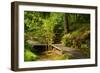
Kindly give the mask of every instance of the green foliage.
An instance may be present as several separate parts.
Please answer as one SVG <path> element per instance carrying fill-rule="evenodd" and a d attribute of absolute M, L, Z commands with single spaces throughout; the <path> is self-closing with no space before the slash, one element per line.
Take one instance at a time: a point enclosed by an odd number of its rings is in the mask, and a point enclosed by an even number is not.
<path fill-rule="evenodd" d="M 84 53 L 85 56 L 89 57 L 90 56 L 90 31 L 85 29 L 84 30 L 82 29 L 82 30 L 79 29 L 79 30 L 73 32 L 72 33 L 66 34 L 62 37 L 62 41 L 61 41 L 64 46 L 72 47 L 72 48 L 77 48 L 77 49 L 80 49 Z M 83 31 L 82 31 L 83 30 Z"/>
<path fill-rule="evenodd" d="M 40 13 L 38 12 L 31 12 L 25 11 L 24 15 L 26 16 L 24 18 L 25 22 L 24 20 L 25 28 L 25 32 L 30 31 L 36 31 L 37 29 L 41 29 L 37 26 L 41 26 L 42 22 L 42 18 L 40 17 Z M 34 24 L 35 24 L 35 25 L 34 26 Z"/>
<path fill-rule="evenodd" d="M 54 34 L 55 30 L 54 32 L 55 26 L 58 26 L 58 24 L 62 23 L 63 13 L 56 13 L 42 12 L 35 12 L 25 11 L 24 16 L 25 14 L 25 23 L 24 21 L 25 25 L 25 38 L 26 40 L 24 41 L 28 40 L 39 41 L 40 43 L 51 44 L 52 44 L 54 39 L 53 39 L 55 36 L 55 32 Z"/>
<path fill-rule="evenodd" d="M 25 42 L 25 47 L 24 45 L 25 49 L 26 49 L 30 50 L 32 47 L 32 45 L 27 42 Z"/>
<path fill-rule="evenodd" d="M 62 38 L 61 43 L 65 46 L 66 46 L 70 47 L 72 44 L 71 38 L 71 34 L 65 34 Z"/>
<path fill-rule="evenodd" d="M 64 46 L 76 48 L 80 49 L 85 55 L 89 57 L 90 53 L 89 54 L 90 50 L 90 42 L 89 44 L 90 40 L 90 15 L 88 14 L 83 14 L 69 13 L 65 13 L 51 12 L 47 12 L 25 11 L 24 14 L 24 34 L 25 52 L 24 57 L 25 55 L 25 61 L 36 60 L 37 56 L 35 52 L 31 52 L 32 45 L 34 45 L 34 43 L 45 44 L 49 45 L 48 46 L 52 44 L 58 44 L 62 43 Z M 69 28 L 64 28 L 65 27 L 64 25 L 64 21 L 67 21 L 66 24 Z M 65 34 L 65 29 L 68 29 L 69 30 L 68 33 Z M 60 59 L 63 57 L 58 56 L 60 57 L 56 56 L 58 57 L 55 57 L 55 59 Z M 66 14 L 67 19 L 64 19 L 64 17 Z M 65 56 L 67 57 L 68 55 L 64 55 L 63 58 L 65 57 Z"/>
<path fill-rule="evenodd" d="M 24 55 L 24 61 L 33 61 L 37 60 L 37 58 L 38 56 L 34 53 L 29 50 L 25 50 Z"/>
<path fill-rule="evenodd" d="M 90 50 L 88 45 L 86 44 L 82 44 L 81 47 L 82 50 L 85 55 L 85 56 L 90 57 Z"/>

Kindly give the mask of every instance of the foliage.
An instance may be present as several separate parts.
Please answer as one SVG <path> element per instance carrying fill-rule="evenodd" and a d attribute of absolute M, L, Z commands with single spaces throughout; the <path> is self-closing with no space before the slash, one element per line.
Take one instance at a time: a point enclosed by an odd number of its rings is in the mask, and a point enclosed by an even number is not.
<path fill-rule="evenodd" d="M 64 46 L 66 46 L 79 49 L 83 52 L 85 56 L 89 57 L 90 55 L 90 32 L 88 29 L 87 31 L 85 27 L 84 31 L 82 28 L 80 31 L 80 29 L 71 33 L 67 34 L 66 34 L 62 37 L 62 41 L 61 41 Z M 83 31 L 82 32 L 82 30 L 83 30 Z"/>
<path fill-rule="evenodd" d="M 64 46 L 71 47 L 79 49 L 88 57 L 90 56 L 90 15 L 88 14 L 83 14 L 71 13 L 67 13 L 51 12 L 43 12 L 29 11 L 25 11 L 24 14 L 24 39 L 25 37 L 24 41 L 25 45 L 24 44 L 25 50 L 25 55 L 24 53 L 25 59 L 25 61 L 36 60 L 38 56 L 34 51 L 31 52 L 32 45 L 37 44 L 37 43 L 40 44 L 47 44 L 48 46 L 48 48 L 50 48 L 49 46 L 53 44 L 63 44 Z M 63 57 L 61 56 L 58 57 L 58 56 L 53 59 L 64 59 L 65 57 L 69 59 L 70 56 L 66 55 L 63 55 Z M 66 25 L 67 27 L 64 26 Z M 68 33 L 65 33 L 66 32 Z M 49 57 L 50 59 L 50 56 Z"/>
<path fill-rule="evenodd" d="M 65 46 L 69 46 L 69 48 L 72 44 L 70 43 L 72 43 L 71 38 L 71 34 L 65 34 L 62 38 L 61 43 Z"/>
<path fill-rule="evenodd" d="M 27 61 L 33 61 L 37 60 L 37 58 L 38 56 L 34 53 L 29 50 L 26 50 L 25 48 L 24 56 L 24 60 Z"/>
<path fill-rule="evenodd" d="M 40 43 L 51 44 L 53 43 L 53 39 L 55 36 L 54 29 L 56 25 L 57 27 L 57 24 L 62 23 L 63 14 L 61 13 L 56 13 L 42 12 L 31 12 L 25 11 L 25 15 L 24 13 L 25 17 L 24 20 L 25 18 L 25 23 L 24 21 L 25 25 L 25 39 L 28 40 L 39 41 Z"/>
<path fill-rule="evenodd" d="M 32 45 L 27 42 L 26 41 L 24 46 L 26 50 L 27 48 L 29 51 L 32 47 Z"/>

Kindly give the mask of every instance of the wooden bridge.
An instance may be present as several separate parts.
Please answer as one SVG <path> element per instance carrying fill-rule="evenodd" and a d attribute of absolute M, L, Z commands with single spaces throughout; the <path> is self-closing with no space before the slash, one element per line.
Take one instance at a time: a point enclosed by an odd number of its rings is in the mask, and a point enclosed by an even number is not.
<path fill-rule="evenodd" d="M 81 50 L 69 47 L 64 46 L 61 44 L 55 44 L 49 45 L 52 47 L 50 48 L 44 49 L 49 46 L 45 45 L 47 44 L 38 44 L 34 46 L 33 47 L 33 51 L 34 49 L 39 51 L 37 52 L 41 52 L 40 53 L 44 51 L 52 49 L 50 50 L 52 50 L 56 53 L 60 55 L 66 53 L 69 55 L 70 55 L 74 58 L 72 59 L 83 59 L 87 58 L 83 53 Z"/>
<path fill-rule="evenodd" d="M 82 59 L 86 58 L 82 52 L 83 51 L 81 51 L 78 49 L 68 47 L 64 46 L 61 44 L 53 44 L 52 46 L 56 48 L 57 50 L 62 51 L 64 52 L 62 53 L 67 53 L 73 56 L 73 58 L 78 59 Z"/>

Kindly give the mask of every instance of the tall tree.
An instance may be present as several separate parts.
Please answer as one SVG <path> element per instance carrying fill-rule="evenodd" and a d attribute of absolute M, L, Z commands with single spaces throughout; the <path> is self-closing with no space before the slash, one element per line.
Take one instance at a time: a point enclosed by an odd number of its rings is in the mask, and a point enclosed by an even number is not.
<path fill-rule="evenodd" d="M 65 13 L 64 16 L 64 34 L 70 33 L 69 32 L 69 15 Z"/>

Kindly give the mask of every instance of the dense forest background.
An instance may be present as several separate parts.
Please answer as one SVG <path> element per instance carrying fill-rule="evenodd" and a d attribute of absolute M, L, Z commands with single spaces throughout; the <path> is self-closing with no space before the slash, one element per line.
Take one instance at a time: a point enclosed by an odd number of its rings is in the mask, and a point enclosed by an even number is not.
<path fill-rule="evenodd" d="M 90 14 L 68 13 L 49 12 L 41 12 L 25 11 L 24 14 L 24 39 L 25 37 L 24 41 L 25 45 L 24 48 L 25 46 L 24 60 L 27 61 L 32 61 L 37 60 L 38 56 L 40 56 L 39 52 L 37 53 L 36 51 L 32 51 L 33 48 L 32 48 L 34 44 L 47 44 L 48 46 L 54 44 L 62 44 L 63 46 L 73 48 L 78 49 L 83 53 L 86 58 L 89 58 L 90 56 Z M 62 59 L 66 59 L 64 58 L 59 58 Z M 56 59 L 58 59 L 57 57 Z M 67 58 L 68 60 L 68 57 Z"/>

